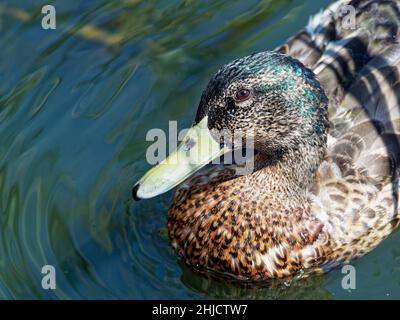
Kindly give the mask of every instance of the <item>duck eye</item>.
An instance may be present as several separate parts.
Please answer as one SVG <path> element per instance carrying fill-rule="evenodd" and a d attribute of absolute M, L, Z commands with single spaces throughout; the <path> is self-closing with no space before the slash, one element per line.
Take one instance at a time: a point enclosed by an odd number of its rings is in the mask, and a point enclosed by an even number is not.
<path fill-rule="evenodd" d="M 237 101 L 242 101 L 246 100 L 250 97 L 251 93 L 250 90 L 246 89 L 241 89 L 236 92 L 236 96 L 235 97 Z"/>

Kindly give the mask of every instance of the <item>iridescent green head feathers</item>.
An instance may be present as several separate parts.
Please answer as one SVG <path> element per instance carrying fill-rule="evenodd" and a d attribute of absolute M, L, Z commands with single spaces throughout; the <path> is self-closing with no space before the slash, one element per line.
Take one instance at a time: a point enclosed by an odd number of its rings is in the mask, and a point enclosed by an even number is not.
<path fill-rule="evenodd" d="M 326 141 L 327 117 L 327 109 L 328 101 L 324 92 L 315 77 L 314 73 L 297 60 L 283 54 L 275 52 L 262 52 L 235 60 L 221 68 L 210 81 L 202 96 L 196 118 L 196 123 L 208 115 L 208 129 L 219 130 L 229 130 L 244 137 L 251 129 L 254 133 L 255 150 L 273 155 L 306 144 L 312 144 L 322 147 Z"/>

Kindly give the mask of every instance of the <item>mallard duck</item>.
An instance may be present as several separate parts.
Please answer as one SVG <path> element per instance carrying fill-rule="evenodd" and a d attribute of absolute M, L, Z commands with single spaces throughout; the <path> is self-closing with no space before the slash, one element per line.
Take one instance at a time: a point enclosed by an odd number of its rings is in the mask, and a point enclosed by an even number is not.
<path fill-rule="evenodd" d="M 151 198 L 178 186 L 168 213 L 168 232 L 172 246 L 185 263 L 199 270 L 243 280 L 264 280 L 324 272 L 362 256 L 374 248 L 397 227 L 399 218 L 398 208 L 400 144 L 400 55 L 399 32 L 400 11 L 398 1 L 367 1 L 338 1 L 312 18 L 307 27 L 274 51 L 256 53 L 236 60 L 223 66 L 211 79 L 201 97 L 195 120 L 186 137 L 174 153 L 143 176 L 133 188 L 134 199 Z M 222 159 L 244 145 L 238 142 L 252 141 L 254 167 L 244 175 L 236 170 L 244 164 L 209 164 L 214 159 Z M 342 21 L 344 4 L 346 13 L 354 14 L 355 28 Z M 218 139 L 223 130 L 242 140 L 222 141 Z"/>

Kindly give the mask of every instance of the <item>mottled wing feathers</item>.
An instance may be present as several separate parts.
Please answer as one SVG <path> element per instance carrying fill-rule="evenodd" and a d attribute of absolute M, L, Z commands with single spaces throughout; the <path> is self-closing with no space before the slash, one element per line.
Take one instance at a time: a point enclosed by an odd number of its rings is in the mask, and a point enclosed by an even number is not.
<path fill-rule="evenodd" d="M 343 0 L 336 2 L 310 19 L 306 28 L 287 41 L 279 50 L 284 52 L 298 59 L 315 72 L 330 100 L 329 113 L 331 124 L 329 153 L 343 170 L 362 170 L 367 176 L 381 182 L 395 175 L 400 155 L 399 141 L 400 125 L 399 88 L 400 48 L 398 44 L 398 37 L 400 21 L 399 1 L 384 0 L 380 1 L 349 1 Z M 352 14 L 355 19 L 351 20 Z"/>
<path fill-rule="evenodd" d="M 342 250 L 351 250 L 349 257 L 362 254 L 368 246 L 372 248 L 394 228 L 399 214 L 398 206 L 400 149 L 400 48 L 398 41 L 399 10 L 397 1 L 341 1 L 356 8 L 357 26 L 356 30 L 342 30 L 336 19 L 324 20 L 325 30 L 331 29 L 329 33 L 317 33 L 317 36 L 307 35 L 311 39 L 315 39 L 319 36 L 331 41 L 315 41 L 321 53 L 319 59 L 312 64 L 312 69 L 316 73 L 330 100 L 329 115 L 331 126 L 329 133 L 327 155 L 319 170 L 315 188 L 315 211 L 321 220 L 326 222 L 326 226 L 339 242 L 337 248 L 332 254 L 345 257 Z M 322 28 L 318 24 L 306 30 L 317 30 Z M 300 34 L 290 41 L 294 43 L 296 38 L 307 38 Z M 303 53 L 300 58 L 309 61 Z M 317 17 L 310 23 L 315 25 L 315 20 L 321 19 Z"/>
<path fill-rule="evenodd" d="M 366 63 L 363 55 L 375 56 L 380 53 L 397 40 L 399 26 L 400 24 L 400 13 L 397 0 L 339 0 L 330 5 L 327 9 L 321 11 L 310 19 L 308 24 L 305 28 L 291 38 L 277 50 L 288 54 L 304 63 L 308 67 L 314 69 L 315 65 L 324 54 L 326 55 L 333 46 L 340 46 L 342 41 L 352 38 L 357 33 L 361 34 L 368 33 L 368 42 L 364 48 L 357 48 L 353 46 L 353 58 L 357 59 L 362 58 L 360 61 Z M 345 60 L 347 65 L 358 61 Z"/>

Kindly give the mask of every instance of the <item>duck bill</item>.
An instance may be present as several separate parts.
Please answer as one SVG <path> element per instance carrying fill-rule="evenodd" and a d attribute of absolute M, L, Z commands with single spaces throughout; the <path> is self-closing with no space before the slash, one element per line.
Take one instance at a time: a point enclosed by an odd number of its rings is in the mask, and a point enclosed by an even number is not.
<path fill-rule="evenodd" d="M 132 194 L 135 200 L 151 198 L 166 192 L 178 185 L 214 159 L 224 154 L 228 148 L 222 148 L 218 142 L 214 140 L 207 126 L 207 116 L 196 125 L 189 129 L 182 142 L 175 151 L 171 153 L 168 157 L 151 169 L 135 184 Z"/>

